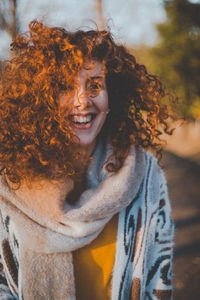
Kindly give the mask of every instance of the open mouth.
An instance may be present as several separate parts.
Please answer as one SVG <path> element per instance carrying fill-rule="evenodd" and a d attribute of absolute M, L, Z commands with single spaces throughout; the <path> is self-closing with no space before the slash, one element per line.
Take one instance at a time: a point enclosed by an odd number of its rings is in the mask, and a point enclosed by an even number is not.
<path fill-rule="evenodd" d="M 96 116 L 96 114 L 79 115 L 73 114 L 75 115 L 69 115 L 69 119 L 73 126 L 75 126 L 77 128 L 87 128 L 91 127 L 92 123 Z"/>

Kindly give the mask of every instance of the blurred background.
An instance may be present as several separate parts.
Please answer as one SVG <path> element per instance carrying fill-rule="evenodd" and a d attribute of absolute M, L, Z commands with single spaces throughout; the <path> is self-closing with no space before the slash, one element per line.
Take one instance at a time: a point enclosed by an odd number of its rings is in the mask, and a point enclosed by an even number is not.
<path fill-rule="evenodd" d="M 177 128 L 172 137 L 166 137 L 166 146 L 164 150 L 162 161 L 167 177 L 173 212 L 173 218 L 176 226 L 174 260 L 174 300 L 200 299 L 200 164 L 200 0 L 83 0 L 36 0 L 32 1 L 26 0 L 0 0 L 0 62 L 10 57 L 9 45 L 12 39 L 20 32 L 27 31 L 29 22 L 35 18 L 49 25 L 65 27 L 70 30 L 99 28 L 100 29 L 110 29 L 115 39 L 120 43 L 125 44 L 136 57 L 139 63 L 146 65 L 148 71 L 159 76 L 165 84 L 167 90 L 179 97 L 178 109 L 184 116 L 184 121 L 171 125 Z"/>

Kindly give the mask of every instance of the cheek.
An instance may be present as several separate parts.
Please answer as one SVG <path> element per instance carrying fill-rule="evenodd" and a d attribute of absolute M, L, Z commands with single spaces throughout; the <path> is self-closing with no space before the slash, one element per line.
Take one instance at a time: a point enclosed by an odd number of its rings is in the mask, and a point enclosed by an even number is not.
<path fill-rule="evenodd" d="M 66 95 L 65 94 L 61 94 L 59 97 L 59 104 L 61 107 L 65 107 L 67 104 L 68 100 Z"/>
<path fill-rule="evenodd" d="M 73 104 L 73 99 L 72 95 L 60 94 L 59 99 L 59 104 L 61 109 L 66 109 L 66 108 L 70 110 L 72 108 Z"/>
<path fill-rule="evenodd" d="M 95 105 L 99 110 L 99 111 L 103 112 L 107 112 L 108 110 L 109 105 L 108 102 L 108 94 L 106 92 L 102 92 L 98 97 L 96 97 L 94 101 L 93 101 Z"/>

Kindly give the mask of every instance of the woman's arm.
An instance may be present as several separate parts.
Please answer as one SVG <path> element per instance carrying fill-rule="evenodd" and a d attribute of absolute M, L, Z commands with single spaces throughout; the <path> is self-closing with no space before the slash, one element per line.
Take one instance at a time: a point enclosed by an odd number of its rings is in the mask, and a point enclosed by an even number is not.
<path fill-rule="evenodd" d="M 0 299 L 3 300 L 14 300 L 18 299 L 12 292 L 9 287 L 6 277 L 5 272 L 5 268 L 12 270 L 13 264 L 10 269 L 9 267 L 11 262 L 12 262 L 13 256 L 9 243 L 9 227 L 10 221 L 9 217 L 5 214 L 5 218 L 3 218 L 3 214 L 1 210 L 0 211 Z M 16 272 L 18 272 L 16 268 L 16 264 L 15 266 Z M 8 264 L 7 266 L 5 265 Z"/>
<path fill-rule="evenodd" d="M 174 227 L 171 216 L 171 212 L 170 201 L 169 203 L 166 181 L 163 171 L 159 168 L 159 202 L 157 208 L 152 215 L 149 232 L 150 238 L 150 244 L 148 248 L 150 252 L 150 255 L 148 265 L 148 272 L 146 280 L 146 299 L 159 299 L 172 300 L 172 269 L 173 247 Z"/>
<path fill-rule="evenodd" d="M 0 258 L 0 299 L 3 300 L 14 300 L 18 299 L 14 297 L 9 288 L 8 285 L 5 275 L 5 274 L 3 270 L 3 265 L 1 255 Z"/>

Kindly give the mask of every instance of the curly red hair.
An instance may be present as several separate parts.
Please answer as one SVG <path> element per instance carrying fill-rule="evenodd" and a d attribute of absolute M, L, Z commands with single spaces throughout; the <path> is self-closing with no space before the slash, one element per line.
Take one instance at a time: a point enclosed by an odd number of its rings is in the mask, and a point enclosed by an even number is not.
<path fill-rule="evenodd" d="M 168 129 L 167 123 L 168 113 L 167 107 L 161 101 L 165 96 L 165 92 L 161 82 L 157 77 L 149 74 L 144 66 L 137 63 L 135 57 L 122 45 L 116 44 L 109 31 L 100 31 L 96 30 L 69 32 L 62 28 L 45 26 L 36 20 L 29 24 L 30 33 L 22 35 L 18 35 L 11 45 L 15 55 L 11 60 L 4 63 L 2 74 L 0 90 L 0 163 L 2 172 L 6 173 L 11 182 L 20 184 L 21 180 L 27 178 L 31 179 L 41 176 L 52 179 L 69 175 L 75 172 L 72 161 L 77 160 L 77 153 L 73 153 L 73 148 L 78 142 L 66 122 L 66 111 L 63 115 L 58 102 L 60 93 L 75 90 L 77 76 L 81 68 L 89 61 L 98 61 L 103 63 L 105 67 L 105 76 L 109 99 L 110 112 L 102 130 L 102 135 L 110 137 L 117 163 L 116 166 L 112 166 L 112 170 L 120 167 L 129 150 L 131 144 L 144 148 L 152 148 L 158 151 L 161 147 L 160 134 Z"/>

